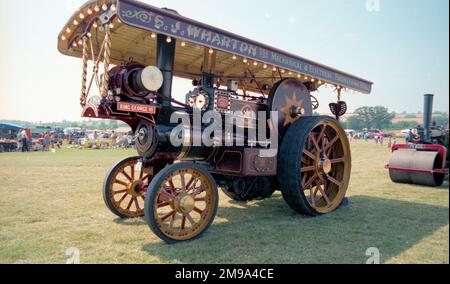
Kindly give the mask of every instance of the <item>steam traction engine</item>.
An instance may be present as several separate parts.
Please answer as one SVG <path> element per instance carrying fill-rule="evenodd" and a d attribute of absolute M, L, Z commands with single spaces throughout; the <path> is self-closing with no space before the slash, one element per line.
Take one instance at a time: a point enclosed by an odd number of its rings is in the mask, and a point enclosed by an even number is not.
<path fill-rule="evenodd" d="M 389 171 L 390 177 L 393 182 L 400 183 L 405 183 L 436 187 L 442 186 L 446 177 L 449 172 L 448 168 L 449 158 L 449 131 L 442 126 L 435 125 L 432 121 L 434 95 L 426 94 L 424 102 L 424 121 L 423 126 L 418 127 L 409 133 L 411 136 L 408 144 L 404 144 L 394 145 L 392 149 L 392 156 L 389 163 L 386 167 Z"/>
<path fill-rule="evenodd" d="M 281 190 L 284 198 L 291 208 L 300 213 L 315 216 L 332 212 L 340 205 L 346 194 L 351 172 L 351 154 L 346 136 L 335 118 L 312 116 L 319 102 L 310 94 L 324 85 L 338 90 L 338 103 L 330 105 L 337 118 L 345 112 L 347 106 L 340 98 L 341 92 L 347 89 L 370 94 L 372 83 L 342 72 L 183 17 L 173 10 L 158 8 L 130 0 L 106 0 L 88 2 L 75 13 L 59 35 L 58 48 L 62 54 L 83 58 L 81 101 L 84 117 L 119 120 L 129 124 L 135 133 L 138 156 L 125 159 L 114 166 L 105 179 L 103 196 L 106 204 L 113 213 L 122 218 L 145 217 L 152 231 L 163 240 L 169 243 L 197 238 L 211 225 L 217 212 L 219 187 L 231 198 L 240 201 L 267 198 L 276 190 Z M 172 94 L 173 77 L 192 80 L 193 88 L 187 95 L 177 100 Z M 206 135 L 213 142 L 207 146 L 203 138 L 210 128 L 223 131 L 224 135 Z M 231 129 L 227 124 L 218 126 L 215 122 L 232 118 L 233 122 Z M 198 120 L 196 116 L 213 113 L 214 120 Z M 253 114 L 267 114 L 263 120 Z M 91 94 L 98 90 L 98 97 Z"/>

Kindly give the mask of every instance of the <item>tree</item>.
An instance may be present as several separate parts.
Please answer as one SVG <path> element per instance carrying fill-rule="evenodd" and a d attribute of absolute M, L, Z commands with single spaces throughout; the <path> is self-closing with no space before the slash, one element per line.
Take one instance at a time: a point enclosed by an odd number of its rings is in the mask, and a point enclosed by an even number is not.
<path fill-rule="evenodd" d="M 388 109 L 382 106 L 378 106 L 374 107 L 362 107 L 355 110 L 356 117 L 353 122 L 357 124 L 357 120 L 363 123 L 363 128 L 373 129 L 371 128 L 383 129 L 388 128 L 392 125 L 392 121 L 395 117 L 395 113 L 389 113 Z"/>
<path fill-rule="evenodd" d="M 355 110 L 355 112 L 356 115 L 355 120 L 358 120 L 362 122 L 364 127 L 370 129 L 372 128 L 372 122 L 373 112 L 373 108 L 371 107 L 362 107 Z"/>
<path fill-rule="evenodd" d="M 364 129 L 365 127 L 364 121 L 363 121 L 357 117 L 350 117 L 347 121 L 347 127 L 348 129 L 352 129 L 358 131 L 360 131 Z"/>
<path fill-rule="evenodd" d="M 449 124 L 449 118 L 447 114 L 445 113 L 441 114 L 443 115 L 438 115 L 433 117 L 433 121 L 436 122 L 437 125 L 446 126 Z"/>
<path fill-rule="evenodd" d="M 392 120 L 395 118 L 396 114 L 394 113 L 390 113 L 388 109 L 384 107 L 380 106 L 377 106 L 373 108 L 374 112 L 372 117 L 374 126 L 378 129 L 382 129 L 389 128 L 392 124 Z"/>

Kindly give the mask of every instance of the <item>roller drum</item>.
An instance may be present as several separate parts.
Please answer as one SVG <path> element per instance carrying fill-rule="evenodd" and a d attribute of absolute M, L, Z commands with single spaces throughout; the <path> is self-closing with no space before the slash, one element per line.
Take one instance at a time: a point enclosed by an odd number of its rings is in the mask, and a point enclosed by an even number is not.
<path fill-rule="evenodd" d="M 389 164 L 391 168 L 397 168 L 410 169 L 406 171 L 390 169 L 390 176 L 392 181 L 399 183 L 405 183 L 436 187 L 442 185 L 444 181 L 445 175 L 438 173 L 432 173 L 432 171 L 442 168 L 442 158 L 438 152 L 434 152 L 410 150 L 399 150 L 394 152 Z M 423 172 L 421 171 L 431 171 L 429 172 Z"/>

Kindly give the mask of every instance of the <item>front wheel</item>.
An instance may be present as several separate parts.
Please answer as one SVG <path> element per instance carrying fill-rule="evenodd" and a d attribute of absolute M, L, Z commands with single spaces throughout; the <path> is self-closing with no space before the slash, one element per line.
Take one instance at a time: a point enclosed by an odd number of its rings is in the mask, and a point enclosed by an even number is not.
<path fill-rule="evenodd" d="M 103 188 L 103 198 L 106 205 L 111 212 L 120 218 L 136 218 L 144 216 L 144 205 L 146 190 L 152 178 L 152 169 L 147 169 L 137 165 L 139 165 L 141 158 L 139 157 L 129 157 L 118 162 L 108 174 L 106 177 Z"/>
<path fill-rule="evenodd" d="M 284 198 L 290 207 L 299 213 L 314 216 L 330 213 L 339 207 L 344 199 L 348 188 L 351 172 L 351 155 L 349 142 L 345 133 L 336 120 L 328 117 L 305 117 L 294 122 L 285 135 L 279 154 L 279 161 L 278 178 Z"/>
<path fill-rule="evenodd" d="M 155 176 L 148 189 L 145 204 L 145 214 L 147 222 L 151 230 L 161 239 L 169 244 L 198 238 L 210 227 L 216 215 L 218 206 L 218 192 L 216 182 L 203 166 L 191 163 L 179 163 L 167 167 Z"/>

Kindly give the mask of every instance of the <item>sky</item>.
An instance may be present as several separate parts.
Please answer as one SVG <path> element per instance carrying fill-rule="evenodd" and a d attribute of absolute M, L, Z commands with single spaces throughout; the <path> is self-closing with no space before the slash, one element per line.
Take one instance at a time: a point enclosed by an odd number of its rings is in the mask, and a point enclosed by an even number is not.
<path fill-rule="evenodd" d="M 423 94 L 435 93 L 435 110 L 449 112 L 449 0 L 250 0 L 246 1 L 234 0 L 140 0 L 158 7 L 169 7 L 188 17 L 232 32 L 364 78 L 374 82 L 373 94 L 344 94 L 343 99 L 347 101 L 350 111 L 362 106 L 383 105 L 396 112 L 417 112 L 423 109 Z M 64 56 L 57 51 L 57 35 L 70 17 L 84 1 L 78 0 L 0 0 L 0 119 L 9 119 L 48 122 L 66 120 L 80 120 L 81 110 L 79 104 L 81 60 Z M 337 98 L 329 90 L 321 89 L 316 95 L 321 103 L 320 113 L 328 113 L 327 105 Z M 193 86 L 177 79 L 174 86 L 174 97 L 182 98 Z"/>

